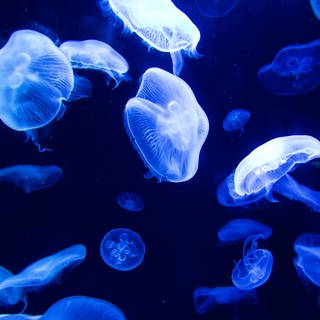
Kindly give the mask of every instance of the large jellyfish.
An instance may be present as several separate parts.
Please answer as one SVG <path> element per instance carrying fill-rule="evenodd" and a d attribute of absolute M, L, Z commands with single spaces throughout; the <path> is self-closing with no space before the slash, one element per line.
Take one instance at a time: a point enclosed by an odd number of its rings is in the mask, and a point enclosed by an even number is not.
<path fill-rule="evenodd" d="M 141 84 L 136 97 L 130 99 L 127 103 L 123 114 L 125 126 L 134 146 L 150 171 L 145 177 L 156 177 L 159 181 L 180 182 L 186 181 L 192 178 L 197 171 L 200 151 L 208 133 L 209 127 L 207 116 L 199 105 L 190 87 L 181 79 L 161 69 L 155 68 L 150 68 L 143 75 Z"/>
<path fill-rule="evenodd" d="M 212 18 L 216 18 L 221 17 L 226 15 L 233 10 L 240 1 L 241 0 L 195 0 L 195 2 L 200 13 L 207 17 Z"/>
<path fill-rule="evenodd" d="M 262 238 L 261 235 L 254 235 L 247 238 L 244 244 L 243 249 L 243 259 L 239 260 L 233 270 L 232 275 L 232 281 L 234 285 L 240 289 L 245 290 L 250 290 L 260 286 L 264 284 L 269 278 L 272 270 L 273 264 L 273 258 L 272 254 L 269 250 L 265 249 L 257 249 L 257 239 Z"/>
<path fill-rule="evenodd" d="M 241 109 L 232 109 L 226 116 L 223 122 L 223 130 L 231 132 L 239 130 L 241 132 L 243 131 L 243 127 L 247 122 L 252 114 L 249 111 Z"/>
<path fill-rule="evenodd" d="M 198 56 L 196 47 L 200 39 L 200 33 L 198 29 L 187 16 L 174 5 L 171 0 L 134 0 L 130 1 L 118 0 L 100 0 L 100 6 L 103 11 L 111 10 L 121 19 L 126 27 L 132 32 L 134 32 L 139 36 L 151 47 L 163 52 L 170 52 L 173 64 L 173 73 L 179 75 L 183 67 L 183 62 L 182 51 L 191 56 Z"/>
<path fill-rule="evenodd" d="M 236 287 L 231 286 L 227 287 L 217 287 L 211 288 L 203 287 L 199 287 L 194 290 L 193 297 L 195 308 L 198 314 L 202 314 L 213 308 L 218 305 L 238 303 L 239 302 L 244 302 L 257 303 L 257 295 L 255 290 L 242 290 Z"/>
<path fill-rule="evenodd" d="M 100 253 L 102 258 L 106 264 L 115 269 L 121 271 L 129 271 L 139 266 L 142 262 L 144 258 L 145 252 L 145 245 L 139 234 L 129 229 L 122 228 L 118 229 L 114 229 L 108 232 L 103 239 L 100 246 Z"/>
<path fill-rule="evenodd" d="M 319 21 L 320 19 L 320 0 L 310 0 L 310 4 L 313 12 L 315 16 L 316 16 Z"/>
<path fill-rule="evenodd" d="M 316 88 L 320 83 L 320 60 L 319 56 L 320 52 L 320 40 L 316 40 L 307 44 L 299 45 L 292 45 L 284 48 L 279 51 L 271 64 L 268 64 L 262 67 L 258 72 L 258 76 L 265 88 L 274 93 L 280 95 L 296 95 L 306 93 Z"/>
<path fill-rule="evenodd" d="M 139 194 L 135 192 L 120 192 L 117 196 L 117 202 L 120 207 L 126 210 L 135 212 L 142 211 L 144 208 L 144 204 L 143 200 Z"/>
<path fill-rule="evenodd" d="M 0 294 L 9 288 L 24 288 L 27 290 L 37 289 L 49 284 L 57 278 L 65 269 L 72 268 L 80 264 L 84 259 L 86 255 L 86 247 L 80 244 L 77 244 L 60 251 L 50 256 L 41 259 L 33 263 L 23 270 L 20 273 L 7 278 L 0 283 Z"/>
<path fill-rule="evenodd" d="M 52 305 L 44 314 L 41 318 L 41 320 L 87 320 L 91 319 L 100 320 L 125 320 L 126 318 L 120 309 L 111 303 L 107 301 L 90 297 L 84 296 L 72 296 L 60 300 Z"/>
<path fill-rule="evenodd" d="M 69 41 L 63 42 L 60 46 L 60 48 L 70 62 L 73 68 L 99 70 L 107 74 L 116 81 L 116 87 L 120 81 L 129 79 L 130 78 L 127 74 L 129 66 L 126 60 L 119 53 L 106 43 L 98 40 L 86 40 L 82 41 Z"/>
<path fill-rule="evenodd" d="M 219 230 L 217 235 L 219 239 L 222 243 L 227 243 L 245 239 L 253 235 L 261 235 L 262 238 L 265 239 L 269 238 L 272 233 L 272 229 L 266 225 L 254 220 L 250 219 L 234 219 L 225 225 Z"/>
<path fill-rule="evenodd" d="M 26 193 L 30 193 L 37 190 L 49 188 L 61 179 L 63 172 L 61 168 L 57 166 L 49 165 L 44 166 L 30 165 L 17 165 L 1 169 L 0 170 L 0 182 L 7 182 L 12 183 L 18 187 L 22 188 Z"/>

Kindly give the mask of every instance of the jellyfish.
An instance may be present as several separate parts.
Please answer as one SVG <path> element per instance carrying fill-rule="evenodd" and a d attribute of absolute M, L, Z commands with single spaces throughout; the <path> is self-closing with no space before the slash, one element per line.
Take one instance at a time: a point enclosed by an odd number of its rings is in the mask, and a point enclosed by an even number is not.
<path fill-rule="evenodd" d="M 320 40 L 316 40 L 307 44 L 299 45 L 293 45 L 285 47 L 278 52 L 272 63 L 264 66 L 258 71 L 258 77 L 266 89 L 278 95 L 297 95 L 307 93 L 315 89 L 320 83 L 320 61 L 319 57 L 320 49 Z"/>
<path fill-rule="evenodd" d="M 103 11 L 110 11 L 116 14 L 122 20 L 124 24 L 130 31 L 136 33 L 148 46 L 163 52 L 169 52 L 171 56 L 173 65 L 173 74 L 179 75 L 183 67 L 183 62 L 182 51 L 190 56 L 197 57 L 199 56 L 196 50 L 197 45 L 200 39 L 200 32 L 190 19 L 169 0 L 133 0 L 129 2 L 121 0 L 100 0 L 100 6 Z"/>
<path fill-rule="evenodd" d="M 228 113 L 223 122 L 223 129 L 226 131 L 231 132 L 239 130 L 242 134 L 243 130 L 243 127 L 247 122 L 252 114 L 249 111 L 241 109 L 233 109 Z"/>
<path fill-rule="evenodd" d="M 310 4 L 313 12 L 315 16 L 316 16 L 319 21 L 320 19 L 320 0 L 310 0 Z"/>
<path fill-rule="evenodd" d="M 86 296 L 71 296 L 60 300 L 53 304 L 44 314 L 41 318 L 41 320 L 86 320 L 90 319 L 109 320 L 126 320 L 125 316 L 121 310 L 113 304 L 107 301 L 100 299 L 90 297 Z"/>
<path fill-rule="evenodd" d="M 240 1 L 240 0 L 210 0 L 195 0 L 196 5 L 200 13 L 207 17 L 212 18 L 216 18 L 224 16 L 231 12 L 236 6 Z"/>
<path fill-rule="evenodd" d="M 182 182 L 191 179 L 197 171 L 200 151 L 205 140 L 208 134 L 209 126 L 207 116 L 199 105 L 190 87 L 181 79 L 161 69 L 155 68 L 150 68 L 143 74 L 141 84 L 136 97 L 130 99 L 127 103 L 124 112 L 124 123 L 128 134 L 133 144 L 149 171 L 145 178 L 156 177 L 159 181 L 178 182 Z"/>
<path fill-rule="evenodd" d="M 120 207 L 126 210 L 135 212 L 142 211 L 144 208 L 144 203 L 142 199 L 137 192 L 120 192 L 117 197 L 117 202 Z"/>
<path fill-rule="evenodd" d="M 121 228 L 117 229 L 114 229 L 108 232 L 104 237 L 101 243 L 100 248 L 100 253 L 103 260 L 110 267 L 120 271 L 129 271 L 139 266 L 142 262 L 144 258 L 145 252 L 145 245 L 143 241 L 139 235 L 135 232 L 129 229 Z"/>
<path fill-rule="evenodd" d="M 261 238 L 265 239 L 269 238 L 272 233 L 272 229 L 266 225 L 254 220 L 250 219 L 235 219 L 232 220 L 221 228 L 220 229 L 217 234 L 219 239 L 222 243 L 227 243 L 236 241 L 240 240 L 244 240 L 249 237 L 255 235 L 261 235 Z"/>
<path fill-rule="evenodd" d="M 51 165 L 42 166 L 32 165 L 22 164 L 24 165 L 16 165 L 9 167 L 0 169 L 0 182 L 6 182 L 13 183 L 15 186 L 23 189 L 25 193 L 30 193 L 37 190 L 49 188 L 60 180 L 62 176 L 63 172 L 61 168 L 57 166 Z"/>
<path fill-rule="evenodd" d="M 77 244 L 60 251 L 50 256 L 41 259 L 33 263 L 20 272 L 20 273 L 7 278 L 0 282 L 0 295 L 5 290 L 9 288 L 23 288 L 26 290 L 31 290 L 40 288 L 49 284 L 62 274 L 62 272 L 67 269 L 73 268 L 81 263 L 84 259 L 86 255 L 86 248 L 82 244 Z"/>
<path fill-rule="evenodd" d="M 257 240 L 263 236 L 259 235 L 254 235 L 247 238 L 244 244 L 243 249 L 243 258 L 236 265 L 233 270 L 232 275 L 232 281 L 234 285 L 240 289 L 245 290 L 250 290 L 258 287 L 264 284 L 269 278 L 272 270 L 273 264 L 273 258 L 272 254 L 269 250 L 265 249 L 257 249 Z"/>
<path fill-rule="evenodd" d="M 195 308 L 198 314 L 202 314 L 213 308 L 218 305 L 239 303 L 240 302 L 244 302 L 257 303 L 257 295 L 255 290 L 242 290 L 236 287 L 231 286 L 227 287 L 217 287 L 211 288 L 203 287 L 199 287 L 194 290 L 193 297 Z"/>
<path fill-rule="evenodd" d="M 43 316 L 41 315 L 33 315 L 23 314 L 19 313 L 21 314 L 1 314 L 0 317 L 1 320 L 37 320 L 41 318 Z"/>
<path fill-rule="evenodd" d="M 127 62 L 119 53 L 106 43 L 98 40 L 86 40 L 84 41 L 67 41 L 61 44 L 60 48 L 70 62 L 73 68 L 99 70 L 109 75 L 116 82 L 116 86 L 123 80 L 127 80 L 131 78 L 127 74 L 129 67 Z"/>

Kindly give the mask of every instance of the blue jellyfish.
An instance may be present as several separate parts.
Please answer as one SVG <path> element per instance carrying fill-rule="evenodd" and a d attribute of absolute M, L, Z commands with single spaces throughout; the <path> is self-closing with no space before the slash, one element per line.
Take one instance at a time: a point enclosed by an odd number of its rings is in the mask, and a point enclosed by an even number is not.
<path fill-rule="evenodd" d="M 65 269 L 74 267 L 80 264 L 84 259 L 86 255 L 86 247 L 80 244 L 77 244 L 60 251 L 50 256 L 41 259 L 31 264 L 18 274 L 9 277 L 0 282 L 0 295 L 5 290 L 9 288 L 23 288 L 26 290 L 33 290 L 48 285 L 58 277 Z"/>
<path fill-rule="evenodd" d="M 118 0 L 100 0 L 100 6 L 103 11 L 109 11 L 113 12 L 122 20 L 124 24 L 131 32 L 135 32 L 149 46 L 163 52 L 170 52 L 173 64 L 173 74 L 179 75 L 183 67 L 183 58 L 181 52 L 183 52 L 190 56 L 198 57 L 196 49 L 198 43 L 200 39 L 200 33 L 198 29 L 187 16 L 174 5 L 171 0 L 134 0 L 124 3 Z"/>
<path fill-rule="evenodd" d="M 7 182 L 12 183 L 16 186 L 23 189 L 25 193 L 30 193 L 37 190 L 49 188 L 60 180 L 62 176 L 63 172 L 61 168 L 57 166 L 49 165 L 43 166 L 31 165 L 17 165 L 5 168 L 0 169 L 0 182 Z"/>
<path fill-rule="evenodd" d="M 41 315 L 37 315 L 19 314 L 2 314 L 1 316 L 0 314 L 0 319 L 3 320 L 37 320 L 41 318 L 43 316 Z"/>
<path fill-rule="evenodd" d="M 258 76 L 265 88 L 274 93 L 280 95 L 297 95 L 309 92 L 316 88 L 320 83 L 320 61 L 319 57 L 320 51 L 320 39 L 307 44 L 299 45 L 291 45 L 280 50 L 274 59 L 272 63 L 264 66 L 258 71 Z"/>
<path fill-rule="evenodd" d="M 127 62 L 119 53 L 106 43 L 98 40 L 86 40 L 84 41 L 67 41 L 61 44 L 60 48 L 70 62 L 73 68 L 99 70 L 106 73 L 115 80 L 116 86 L 123 80 L 127 80 L 131 78 L 127 74 L 129 67 Z"/>
<path fill-rule="evenodd" d="M 222 243 L 227 243 L 236 241 L 240 240 L 244 240 L 249 237 L 255 235 L 261 235 L 262 238 L 265 239 L 269 238 L 272 233 L 272 229 L 266 225 L 254 220 L 250 219 L 234 219 L 225 225 L 219 230 L 217 235 L 219 239 Z"/>
<path fill-rule="evenodd" d="M 240 289 L 244 290 L 248 290 L 256 288 L 264 284 L 269 278 L 272 270 L 273 264 L 273 258 L 272 254 L 269 250 L 265 249 L 257 249 L 257 240 L 263 236 L 259 235 L 254 235 L 247 238 L 244 244 L 243 249 L 243 258 L 236 265 L 233 270 L 232 275 L 232 281 L 234 285 Z"/>
<path fill-rule="evenodd" d="M 218 305 L 238 303 L 239 302 L 244 302 L 257 303 L 257 295 L 255 290 L 242 290 L 236 287 L 231 286 L 227 287 L 217 287 L 211 288 L 203 287 L 199 287 L 194 290 L 193 297 L 195 308 L 198 314 L 202 314 L 213 308 Z"/>
<path fill-rule="evenodd" d="M 125 126 L 134 146 L 150 171 L 145 178 L 156 177 L 158 181 L 181 182 L 191 179 L 197 171 L 200 151 L 208 133 L 209 127 L 207 116 L 199 105 L 190 87 L 181 79 L 161 69 L 155 68 L 150 68 L 143 74 L 141 84 L 136 97 L 130 99 L 127 103 L 123 114 Z"/>
<path fill-rule="evenodd" d="M 315 16 L 316 16 L 319 21 L 320 19 L 320 0 L 310 0 L 310 4 L 313 12 Z"/>
<path fill-rule="evenodd" d="M 120 207 L 126 210 L 135 212 L 142 211 L 144 208 L 144 203 L 142 199 L 137 192 L 120 192 L 117 197 L 117 202 Z"/>
<path fill-rule="evenodd" d="M 129 271 L 139 266 L 142 262 L 144 258 L 145 252 L 145 245 L 143 241 L 139 235 L 135 232 L 129 229 L 120 228 L 118 229 L 114 229 L 108 232 L 104 237 L 101 243 L 100 248 L 100 253 L 102 258 L 107 265 L 117 270 L 122 271 Z"/>
<path fill-rule="evenodd" d="M 241 132 L 243 131 L 243 127 L 247 122 L 252 114 L 249 111 L 241 109 L 234 109 L 229 112 L 226 116 L 223 122 L 223 129 L 226 131 L 231 132 L 239 130 Z"/>
<path fill-rule="evenodd" d="M 126 318 L 120 309 L 113 304 L 107 301 L 90 297 L 84 296 L 72 296 L 60 300 L 52 305 L 44 314 L 41 318 L 41 320 L 86 320 L 90 319 L 105 320 L 126 320 Z"/>
<path fill-rule="evenodd" d="M 231 12 L 236 6 L 240 1 L 241 0 L 195 0 L 196 5 L 201 14 L 202 14 L 207 17 L 212 18 L 216 18 L 224 16 Z"/>

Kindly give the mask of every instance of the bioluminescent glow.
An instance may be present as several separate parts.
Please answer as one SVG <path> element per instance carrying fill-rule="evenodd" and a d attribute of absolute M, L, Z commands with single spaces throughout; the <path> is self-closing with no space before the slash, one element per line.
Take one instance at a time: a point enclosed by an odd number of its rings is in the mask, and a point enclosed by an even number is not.
<path fill-rule="evenodd" d="M 241 109 L 234 109 L 229 112 L 226 116 L 223 122 L 223 129 L 226 131 L 232 132 L 238 130 L 242 132 L 243 131 L 243 127 L 247 122 L 251 116 L 251 114 L 249 111 Z"/>
<path fill-rule="evenodd" d="M 195 2 L 200 13 L 207 17 L 212 18 L 216 18 L 224 16 L 231 12 L 236 6 L 240 1 L 241 0 L 195 0 Z"/>
<path fill-rule="evenodd" d="M 122 208 L 126 210 L 135 212 L 142 211 L 144 208 L 144 204 L 143 200 L 139 195 L 138 193 L 134 192 L 120 192 L 117 196 L 116 200 L 117 200 L 118 205 Z"/>
<path fill-rule="evenodd" d="M 310 0 L 310 4 L 313 12 L 315 16 L 316 16 L 319 21 L 320 19 L 320 0 Z"/>

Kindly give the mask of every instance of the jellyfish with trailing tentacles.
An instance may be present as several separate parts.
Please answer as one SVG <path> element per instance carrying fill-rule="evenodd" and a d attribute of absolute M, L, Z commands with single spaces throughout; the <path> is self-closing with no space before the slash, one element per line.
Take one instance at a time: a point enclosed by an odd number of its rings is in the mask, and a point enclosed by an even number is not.
<path fill-rule="evenodd" d="M 155 68 L 150 68 L 143 74 L 141 84 L 136 97 L 130 99 L 127 103 L 123 113 L 125 126 L 134 146 L 150 171 L 145 177 L 156 177 L 158 181 L 181 182 L 191 179 L 197 171 L 200 151 L 208 133 L 209 127 L 207 116 L 198 103 L 190 87 L 181 79 L 161 69 Z"/>
<path fill-rule="evenodd" d="M 144 204 L 143 200 L 138 193 L 134 192 L 120 192 L 117 196 L 117 202 L 120 207 L 126 210 L 136 212 L 142 211 L 144 208 Z"/>
<path fill-rule="evenodd" d="M 240 1 L 241 0 L 195 0 L 196 5 L 201 14 L 202 14 L 207 17 L 211 18 L 215 18 L 222 17 L 226 15 L 232 11 L 237 5 Z"/>
<path fill-rule="evenodd" d="M 223 122 L 223 129 L 226 131 L 230 132 L 239 131 L 241 134 L 243 131 L 243 126 L 247 123 L 251 116 L 251 114 L 249 111 L 241 109 L 232 109 L 226 116 Z"/>
<path fill-rule="evenodd" d="M 187 15 L 177 8 L 171 0 L 134 0 L 130 1 L 118 0 L 100 0 L 100 6 L 103 12 L 107 14 L 108 10 L 114 13 L 122 20 L 124 24 L 131 32 L 135 32 L 149 46 L 163 52 L 169 52 L 171 56 L 173 64 L 173 73 L 179 75 L 183 67 L 183 60 L 182 53 L 196 57 L 198 56 L 196 49 L 198 43 L 200 39 L 200 32 Z"/>

